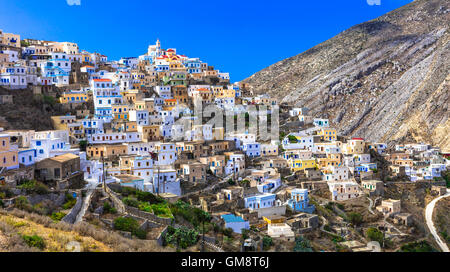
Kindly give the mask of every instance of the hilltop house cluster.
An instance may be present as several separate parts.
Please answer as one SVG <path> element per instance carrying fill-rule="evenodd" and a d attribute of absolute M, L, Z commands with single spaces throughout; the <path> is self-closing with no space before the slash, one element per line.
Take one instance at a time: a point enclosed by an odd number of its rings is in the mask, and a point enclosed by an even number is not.
<path fill-rule="evenodd" d="M 314 205 L 310 203 L 310 194 L 319 188 L 327 188 L 331 201 L 344 201 L 382 191 L 383 183 L 378 177 L 377 159 L 383 159 L 390 163 L 392 177 L 405 177 L 411 181 L 428 180 L 438 177 L 446 170 L 446 163 L 437 148 L 422 144 L 399 145 L 390 150 L 385 143 L 372 143 L 360 138 L 341 137 L 327 119 L 313 118 L 306 108 L 293 108 L 288 113 L 303 124 L 302 130 L 285 135 L 280 141 L 261 141 L 258 133 L 226 133 L 223 127 L 214 127 L 208 124 L 195 124 L 194 104 L 213 105 L 234 114 L 236 106 L 265 105 L 271 110 L 278 106 L 277 100 L 266 95 L 253 95 L 246 90 L 245 84 L 231 83 L 229 74 L 218 70 L 199 59 L 179 54 L 175 48 L 163 49 L 159 40 L 140 57 L 126 57 L 114 62 L 101 54 L 80 50 L 76 43 L 26 39 L 20 40 L 21 36 L 0 32 L 0 85 L 13 90 L 34 86 L 55 86 L 65 90 L 58 98 L 58 103 L 75 106 L 76 113 L 52 117 L 54 131 L 13 130 L 0 131 L 0 184 L 15 184 L 18 180 L 35 178 L 44 181 L 56 181 L 55 186 L 62 188 L 85 181 L 132 187 L 144 191 L 177 197 L 184 194 L 182 181 L 192 185 L 207 184 L 216 179 L 227 185 L 231 179 L 235 184 L 221 188 L 219 193 L 201 195 L 199 206 L 216 216 L 236 232 L 253 227 L 267 228 L 268 235 L 277 238 L 293 239 L 295 234 L 317 228 L 320 223 Z M 289 186 L 287 180 L 295 176 L 302 180 L 301 186 Z M 192 124 L 187 128 L 178 124 L 180 120 Z M 294 216 L 286 217 L 286 209 L 293 210 Z M 233 202 L 238 207 L 230 208 Z"/>

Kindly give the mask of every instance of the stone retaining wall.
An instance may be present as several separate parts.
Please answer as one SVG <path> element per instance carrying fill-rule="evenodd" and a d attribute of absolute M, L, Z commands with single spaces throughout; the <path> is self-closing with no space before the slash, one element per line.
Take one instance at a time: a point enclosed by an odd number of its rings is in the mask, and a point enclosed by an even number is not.
<path fill-rule="evenodd" d="M 77 197 L 77 199 L 76 203 L 69 213 L 61 220 L 67 223 L 73 224 L 76 220 L 77 216 L 79 213 L 83 205 L 83 199 L 81 195 L 80 193 Z"/>

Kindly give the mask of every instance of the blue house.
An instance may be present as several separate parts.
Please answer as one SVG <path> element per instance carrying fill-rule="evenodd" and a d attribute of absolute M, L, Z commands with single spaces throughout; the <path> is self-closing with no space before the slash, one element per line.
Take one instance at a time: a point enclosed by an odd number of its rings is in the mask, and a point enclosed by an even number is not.
<path fill-rule="evenodd" d="M 233 229 L 233 231 L 240 234 L 242 231 L 242 229 L 246 229 L 248 230 L 250 228 L 249 223 L 250 222 L 246 221 L 240 217 L 236 216 L 232 214 L 225 214 L 227 215 L 222 215 L 221 217 L 225 222 L 225 227 Z"/>
<path fill-rule="evenodd" d="M 288 200 L 288 204 L 294 211 L 301 212 L 310 213 L 314 212 L 315 208 L 315 206 L 309 203 L 308 190 L 306 189 L 293 189 L 291 192 L 291 199 Z"/>
<path fill-rule="evenodd" d="M 372 170 L 376 170 L 377 168 L 377 164 L 375 163 L 364 163 L 366 164 L 362 164 L 359 166 L 355 167 L 355 171 L 358 172 L 368 172 Z"/>
<path fill-rule="evenodd" d="M 269 208 L 275 206 L 276 195 L 274 194 L 266 193 L 264 194 L 256 195 L 244 198 L 245 204 L 245 208 L 256 209 L 265 208 Z"/>

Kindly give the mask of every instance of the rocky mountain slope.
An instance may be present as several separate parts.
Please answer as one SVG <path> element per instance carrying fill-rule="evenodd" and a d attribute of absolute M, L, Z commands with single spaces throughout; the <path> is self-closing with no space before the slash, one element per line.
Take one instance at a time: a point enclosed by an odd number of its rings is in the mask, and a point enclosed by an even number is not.
<path fill-rule="evenodd" d="M 449 89 L 450 73 L 450 34 L 450 2 L 445 0 L 418 0 L 371 21 L 357 25 L 299 55 L 280 61 L 244 80 L 254 93 L 267 93 L 292 106 L 307 106 L 315 117 L 328 117 L 343 135 L 363 137 L 372 141 L 384 141 L 390 143 L 408 141 L 422 141 L 433 144 L 450 151 L 450 124 L 449 115 L 450 93 Z"/>

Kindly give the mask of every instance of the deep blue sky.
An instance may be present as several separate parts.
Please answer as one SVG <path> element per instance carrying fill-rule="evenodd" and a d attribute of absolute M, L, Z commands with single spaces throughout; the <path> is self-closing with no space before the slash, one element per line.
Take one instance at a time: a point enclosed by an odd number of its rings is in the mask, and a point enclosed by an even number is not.
<path fill-rule="evenodd" d="M 377 17 L 413 1 L 411 0 L 380 0 L 382 5 L 369 5 L 366 0 L 257 0 L 211 0 L 207 1 L 187 0 L 156 1 L 152 0 L 111 0 L 107 1 L 93 0 L 81 0 L 81 5 L 69 6 L 65 0 L 0 0 L 0 28 L 5 32 L 19 33 L 22 38 L 32 38 L 49 40 L 77 42 L 81 49 L 103 53 L 112 59 L 118 59 L 123 56 L 137 56 L 145 53 L 149 44 L 154 44 L 156 38 L 160 38 L 163 48 L 176 47 L 179 53 L 194 57 L 199 57 L 222 71 L 230 72 L 232 81 L 239 81 L 268 66 L 283 59 L 300 53 L 330 38 L 352 26 Z"/>

